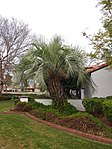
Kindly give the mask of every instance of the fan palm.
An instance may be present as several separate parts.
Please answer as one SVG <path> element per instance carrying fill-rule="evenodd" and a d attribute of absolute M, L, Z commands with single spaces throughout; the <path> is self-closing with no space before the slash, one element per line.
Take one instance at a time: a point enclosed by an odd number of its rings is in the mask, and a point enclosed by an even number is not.
<path fill-rule="evenodd" d="M 31 75 L 30 78 L 25 74 L 25 71 L 31 67 L 29 67 L 30 63 L 30 62 L 26 56 L 24 57 L 25 56 L 21 57 L 19 64 L 16 64 L 15 66 L 15 70 L 16 70 L 14 74 L 14 76 L 15 84 L 18 85 L 18 83 L 21 87 L 21 91 L 24 91 L 25 87 L 29 86 L 28 85 L 28 79 L 31 79 Z"/>
<path fill-rule="evenodd" d="M 60 37 L 55 37 L 48 43 L 46 43 L 42 41 L 38 41 L 34 43 L 33 42 L 33 46 L 29 51 L 25 57 L 31 62 L 28 65 L 28 67 L 26 66 L 25 74 L 28 76 L 34 76 L 35 78 L 42 88 L 43 89 L 47 89 L 49 93 L 53 100 L 53 104 L 54 106 L 63 108 L 64 104 L 64 95 L 63 86 L 60 79 L 63 77 L 65 78 L 69 78 L 71 76 L 77 76 L 77 86 L 81 82 L 85 80 L 84 61 L 84 52 L 78 49 L 80 48 L 77 47 L 73 48 L 66 46 L 64 46 Z"/>

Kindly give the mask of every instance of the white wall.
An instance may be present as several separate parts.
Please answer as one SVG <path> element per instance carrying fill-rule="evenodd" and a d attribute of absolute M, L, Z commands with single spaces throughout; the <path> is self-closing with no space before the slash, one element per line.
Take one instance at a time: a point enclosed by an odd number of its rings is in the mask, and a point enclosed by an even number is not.
<path fill-rule="evenodd" d="M 98 70 L 92 73 L 91 76 L 94 82 L 97 86 L 96 85 L 96 90 L 93 94 L 92 97 L 104 97 L 112 95 L 112 71 L 110 71 L 105 68 Z"/>
<path fill-rule="evenodd" d="M 77 110 L 81 111 L 85 111 L 85 109 L 82 103 L 82 100 L 78 99 L 79 100 L 73 99 L 68 99 L 68 102 L 75 107 L 76 107 Z M 35 99 L 36 102 L 43 103 L 45 105 L 51 105 L 52 101 L 52 99 Z"/>

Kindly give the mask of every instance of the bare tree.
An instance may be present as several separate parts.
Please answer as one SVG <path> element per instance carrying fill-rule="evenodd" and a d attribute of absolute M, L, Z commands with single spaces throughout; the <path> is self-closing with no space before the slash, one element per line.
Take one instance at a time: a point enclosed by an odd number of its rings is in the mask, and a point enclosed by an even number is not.
<path fill-rule="evenodd" d="M 5 18 L 0 16 L 0 95 L 2 92 L 3 85 L 5 82 L 4 77 L 4 73 L 10 71 L 11 66 L 17 59 L 19 57 L 25 52 L 27 48 L 30 44 L 30 40 L 29 35 L 30 30 L 28 29 L 28 25 L 23 23 L 22 21 L 19 21 L 13 18 L 9 19 Z"/>

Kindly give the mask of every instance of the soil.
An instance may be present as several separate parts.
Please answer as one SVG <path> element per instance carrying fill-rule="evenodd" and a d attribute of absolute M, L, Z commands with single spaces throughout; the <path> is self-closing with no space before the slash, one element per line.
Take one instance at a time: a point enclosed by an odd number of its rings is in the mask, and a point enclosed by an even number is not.
<path fill-rule="evenodd" d="M 112 128 L 112 122 L 111 124 L 105 116 L 99 117 L 99 119 L 107 126 Z"/>
<path fill-rule="evenodd" d="M 91 132 L 92 134 L 99 135 L 103 132 L 102 131 L 98 125 L 94 123 L 89 119 L 85 117 L 80 117 L 76 118 L 67 118 L 63 119 L 60 121 L 59 122 L 60 125 L 65 126 L 69 128 L 80 130 L 80 131 L 84 132 L 88 133 L 86 132 Z"/>

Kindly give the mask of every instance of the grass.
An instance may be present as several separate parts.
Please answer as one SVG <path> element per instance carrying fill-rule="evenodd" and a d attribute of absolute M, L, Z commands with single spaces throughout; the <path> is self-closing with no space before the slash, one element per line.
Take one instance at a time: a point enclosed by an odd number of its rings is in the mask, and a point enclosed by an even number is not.
<path fill-rule="evenodd" d="M 14 107 L 14 101 L 8 100 L 6 101 L 0 101 L 0 112 L 6 111 Z"/>
<path fill-rule="evenodd" d="M 112 147 L 111 145 L 108 145 L 100 143 L 72 135 L 68 133 L 52 128 L 43 124 L 37 122 L 23 115 L 15 114 L 11 115 L 5 114 L 0 114 L 0 148 L 9 149 L 53 149 L 79 149 L 77 148 L 84 149 L 90 149 L 88 148 L 95 149 L 111 149 Z M 13 107 L 13 103 L 7 102 L 0 102 L 0 110 L 2 111 L 7 109 L 8 111 L 8 108 Z M 4 104 L 4 106 L 2 105 L 1 107 L 1 104 Z M 6 104 L 6 109 L 5 107 Z M 9 103 L 9 107 L 8 105 Z"/>
<path fill-rule="evenodd" d="M 34 121 L 28 118 L 23 115 L 13 114 L 15 115 L 5 115 L 1 114 L 0 117 L 0 121 L 3 123 L 0 123 L 0 148 L 5 147 L 3 148 L 10 149 L 29 149 L 31 148 L 36 149 L 40 148 L 41 149 L 70 149 L 77 148 L 86 149 L 90 148 L 95 149 L 111 149 L 112 147 L 112 146 L 92 141 L 78 137 L 71 135 L 62 131 L 57 130 L 49 127 L 40 123 Z"/>

